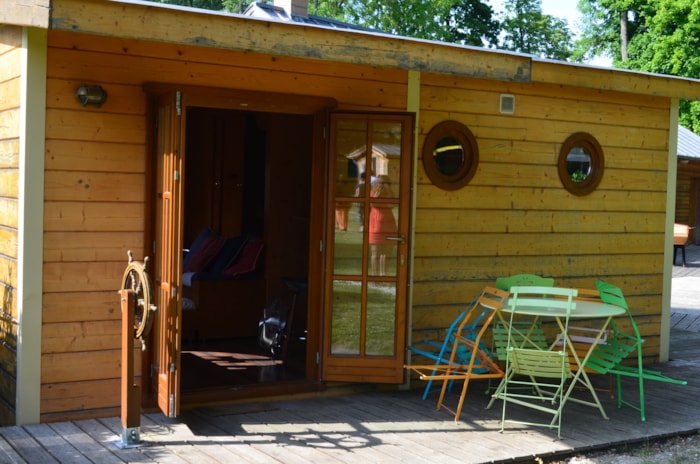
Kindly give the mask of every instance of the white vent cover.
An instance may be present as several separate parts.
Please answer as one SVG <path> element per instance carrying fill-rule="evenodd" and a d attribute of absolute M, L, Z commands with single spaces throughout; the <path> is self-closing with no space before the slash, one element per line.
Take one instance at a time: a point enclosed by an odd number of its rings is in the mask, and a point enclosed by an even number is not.
<path fill-rule="evenodd" d="M 510 94 L 500 94 L 500 112 L 503 114 L 514 114 L 515 108 L 515 96 Z"/>

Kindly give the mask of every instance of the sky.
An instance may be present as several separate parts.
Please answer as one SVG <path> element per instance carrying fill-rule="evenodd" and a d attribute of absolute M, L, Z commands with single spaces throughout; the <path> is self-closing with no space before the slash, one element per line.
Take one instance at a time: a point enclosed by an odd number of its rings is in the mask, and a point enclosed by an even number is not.
<path fill-rule="evenodd" d="M 566 20 L 573 34 L 577 36 L 577 24 L 580 20 L 581 15 L 577 8 L 578 0 L 541 0 L 542 9 L 542 13 Z M 505 0 L 488 0 L 488 2 L 493 8 L 496 13 L 502 12 Z M 588 64 L 612 67 L 610 58 L 598 58 Z"/>

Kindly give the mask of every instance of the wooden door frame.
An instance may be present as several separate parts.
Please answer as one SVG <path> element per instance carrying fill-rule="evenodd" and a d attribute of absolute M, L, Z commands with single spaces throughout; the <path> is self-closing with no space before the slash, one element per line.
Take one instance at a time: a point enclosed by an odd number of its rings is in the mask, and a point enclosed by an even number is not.
<path fill-rule="evenodd" d="M 320 366 L 317 359 L 321 352 L 322 331 L 323 271 L 323 250 L 320 246 L 324 237 L 326 214 L 326 141 L 324 134 L 328 119 L 328 112 L 336 107 L 336 101 L 331 98 L 192 86 L 181 86 L 170 84 L 148 83 L 143 86 L 149 102 L 147 113 L 148 121 L 155 121 L 158 96 L 180 90 L 185 97 L 183 104 L 183 113 L 187 106 L 227 109 L 257 113 L 262 112 L 311 116 L 313 120 L 312 160 L 309 232 L 309 284 L 307 296 L 308 319 L 307 323 L 306 378 L 313 381 L 320 379 Z M 157 384 L 151 374 L 151 364 L 158 361 L 147 351 L 142 357 L 142 403 L 146 406 L 156 406 Z M 145 239 L 144 257 L 151 255 L 156 242 L 154 213 L 156 198 L 151 194 L 145 207 L 144 235 Z M 157 187 L 157 156 L 150 156 L 146 168 L 147 187 L 149 192 L 155 192 Z M 157 128 L 149 126 L 147 143 L 150 153 L 155 153 L 157 148 Z M 153 344 L 157 341 L 156 336 L 151 335 L 149 342 Z M 181 322 L 181 294 L 178 315 Z M 181 173 L 183 181 L 186 173 Z M 322 205 L 317 199 L 323 199 Z"/>

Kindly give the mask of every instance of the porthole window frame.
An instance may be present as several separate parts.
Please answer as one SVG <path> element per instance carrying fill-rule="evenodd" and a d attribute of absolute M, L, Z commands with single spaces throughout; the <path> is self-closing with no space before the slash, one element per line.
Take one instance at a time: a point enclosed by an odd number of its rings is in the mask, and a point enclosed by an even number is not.
<path fill-rule="evenodd" d="M 424 142 L 422 151 L 423 165 L 427 176 L 434 185 L 445 190 L 457 190 L 467 185 L 475 175 L 479 161 L 478 145 L 475 136 L 464 124 L 453 120 L 446 120 L 437 124 L 429 131 Z M 462 146 L 464 159 L 463 164 L 456 173 L 449 175 L 445 174 L 439 170 L 433 154 L 439 142 L 446 138 L 453 138 Z"/>
<path fill-rule="evenodd" d="M 578 132 L 569 136 L 563 143 L 559 152 L 557 164 L 559 177 L 566 190 L 572 194 L 578 196 L 584 196 L 589 194 L 596 190 L 602 179 L 604 170 L 604 154 L 601 146 L 595 137 L 588 133 L 584 132 Z M 590 172 L 584 180 L 577 182 L 572 179 L 567 168 L 567 159 L 570 152 L 574 147 L 582 147 L 590 157 Z"/>

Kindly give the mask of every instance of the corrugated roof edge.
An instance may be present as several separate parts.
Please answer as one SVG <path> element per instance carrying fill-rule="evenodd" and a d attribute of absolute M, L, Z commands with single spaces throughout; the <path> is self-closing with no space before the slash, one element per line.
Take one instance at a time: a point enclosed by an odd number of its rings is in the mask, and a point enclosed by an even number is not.
<path fill-rule="evenodd" d="M 679 125 L 678 130 L 678 142 L 677 153 L 678 157 L 683 158 L 700 159 L 700 136 L 699 136 L 685 127 Z"/>

